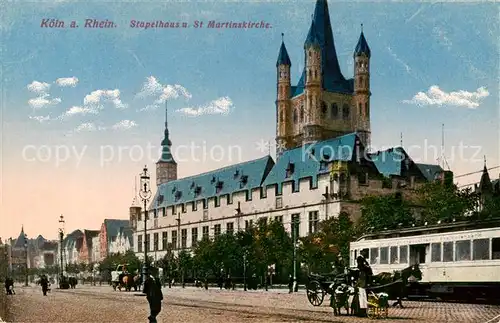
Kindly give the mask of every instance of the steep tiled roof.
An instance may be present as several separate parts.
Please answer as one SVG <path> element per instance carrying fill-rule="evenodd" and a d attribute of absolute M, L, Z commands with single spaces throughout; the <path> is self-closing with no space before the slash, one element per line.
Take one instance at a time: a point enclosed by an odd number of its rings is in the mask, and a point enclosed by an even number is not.
<path fill-rule="evenodd" d="M 22 227 L 21 231 L 17 239 L 16 240 L 13 248 L 16 249 L 20 249 L 24 248 L 25 240 L 26 239 L 25 237 L 24 228 Z"/>
<path fill-rule="evenodd" d="M 301 147 L 286 151 L 283 154 L 278 160 L 265 180 L 262 186 L 266 187 L 270 185 L 293 181 L 297 187 L 299 180 L 311 177 L 314 185 L 317 181 L 317 175 L 330 172 L 326 164 L 331 161 L 352 161 L 356 143 L 358 141 L 357 134 L 353 133 L 339 137 L 305 145 Z M 278 192 L 281 192 L 281 185 L 278 185 Z"/>
<path fill-rule="evenodd" d="M 361 32 L 357 45 L 355 49 L 354 56 L 360 56 L 358 55 L 365 54 L 369 59 L 371 56 L 371 52 L 366 40 L 363 32 Z"/>
<path fill-rule="evenodd" d="M 112 237 L 116 237 L 122 227 L 129 227 L 129 220 L 117 219 L 106 219 L 105 218 L 104 223 L 106 227 L 107 237 L 107 241 L 109 242 Z"/>
<path fill-rule="evenodd" d="M 172 181 L 160 185 L 152 202 L 149 209 L 167 206 L 189 202 L 196 200 L 201 200 L 216 196 L 231 194 L 241 191 L 248 191 L 259 187 L 274 163 L 270 155 L 262 158 L 241 163 L 201 174 Z"/>
<path fill-rule="evenodd" d="M 285 46 L 284 42 L 282 42 L 279 53 L 277 61 L 276 66 L 283 65 L 292 66 L 291 61 Z"/>
<path fill-rule="evenodd" d="M 440 174 L 444 171 L 441 166 L 437 165 L 427 164 L 416 163 L 417 166 L 428 181 L 432 181 L 437 179 Z"/>

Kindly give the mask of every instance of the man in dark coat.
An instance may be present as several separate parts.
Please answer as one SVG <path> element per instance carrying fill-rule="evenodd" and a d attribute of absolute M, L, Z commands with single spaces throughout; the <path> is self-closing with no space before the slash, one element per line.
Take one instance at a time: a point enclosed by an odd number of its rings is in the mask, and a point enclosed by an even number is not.
<path fill-rule="evenodd" d="M 47 277 L 44 275 L 43 275 L 40 280 L 40 284 L 42 288 L 43 295 L 45 296 L 47 295 L 48 287 L 49 282 L 48 281 Z"/>
<path fill-rule="evenodd" d="M 366 288 L 366 286 L 370 285 L 372 276 L 373 276 L 373 272 L 366 258 L 368 257 L 367 250 L 362 250 L 360 254 L 356 259 L 357 263 L 357 268 L 359 269 L 360 273 L 360 286 L 358 287 Z"/>
<path fill-rule="evenodd" d="M 163 298 L 163 296 L 161 288 L 161 284 L 158 278 L 150 275 L 146 278 L 145 285 L 145 291 L 146 295 L 150 308 L 150 315 L 148 318 L 150 323 L 157 323 L 156 316 L 160 313 L 161 309 L 161 305 Z"/>
<path fill-rule="evenodd" d="M 5 286 L 7 295 L 13 295 L 14 293 L 14 287 L 13 289 L 14 282 L 12 278 L 8 277 L 7 277 L 5 281 Z"/>

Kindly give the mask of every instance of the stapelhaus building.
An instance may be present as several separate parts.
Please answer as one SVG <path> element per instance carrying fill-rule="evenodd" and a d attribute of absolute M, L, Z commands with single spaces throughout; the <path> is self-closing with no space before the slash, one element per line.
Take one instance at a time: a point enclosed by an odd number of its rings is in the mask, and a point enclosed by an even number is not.
<path fill-rule="evenodd" d="M 346 79 L 341 72 L 335 48 L 327 0 L 318 0 L 315 5 L 313 19 L 304 44 L 305 67 L 296 86 L 291 85 L 290 69 L 292 62 L 282 41 L 276 65 L 277 71 L 276 129 L 277 161 L 268 156 L 181 179 L 177 178 L 177 164 L 172 155 L 167 121 L 165 125 L 162 155 L 156 166 L 157 189 L 147 212 L 147 235 L 144 236 L 144 214 L 138 205 L 130 207 L 130 218 L 134 233 L 134 249 L 141 258 L 145 247 L 159 259 L 169 250 L 189 249 L 205 236 L 213 237 L 228 232 L 243 230 L 259 220 L 283 222 L 286 229 L 291 232 L 291 222 L 298 223 L 300 237 L 318 231 L 320 221 L 339 215 L 344 210 L 355 220 L 360 214 L 359 200 L 368 195 L 395 194 L 411 197 L 413 190 L 426 181 L 440 180 L 453 175 L 444 171 L 440 166 L 415 163 L 401 146 L 369 154 L 366 148 L 370 146 L 370 49 L 362 31 L 352 53 L 355 66 L 354 78 Z"/>

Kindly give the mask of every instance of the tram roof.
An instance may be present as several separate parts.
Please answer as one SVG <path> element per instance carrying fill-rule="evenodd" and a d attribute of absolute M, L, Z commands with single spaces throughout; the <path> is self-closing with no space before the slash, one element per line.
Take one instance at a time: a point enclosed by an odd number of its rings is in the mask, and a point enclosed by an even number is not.
<path fill-rule="evenodd" d="M 389 230 L 363 235 L 355 241 L 372 240 L 392 238 L 423 235 L 435 233 L 439 233 L 472 230 L 490 228 L 498 226 L 500 227 L 500 218 L 496 218 L 488 220 L 476 221 L 472 219 L 465 221 L 450 223 L 443 223 L 439 224 L 415 227 L 401 229 L 399 230 Z"/>

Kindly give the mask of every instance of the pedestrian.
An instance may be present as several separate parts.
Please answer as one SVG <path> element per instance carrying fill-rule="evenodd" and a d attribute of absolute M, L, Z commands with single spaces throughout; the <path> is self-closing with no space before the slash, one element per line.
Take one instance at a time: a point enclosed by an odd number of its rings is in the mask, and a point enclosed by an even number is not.
<path fill-rule="evenodd" d="M 12 278 L 8 277 L 5 281 L 5 286 L 7 294 L 7 295 L 11 295 L 15 294 L 14 289 L 14 282 Z"/>
<path fill-rule="evenodd" d="M 293 291 L 294 284 L 294 280 L 292 275 L 289 275 L 289 281 L 288 285 L 289 289 L 289 293 L 292 293 Z"/>
<path fill-rule="evenodd" d="M 161 284 L 158 278 L 153 276 L 154 275 L 149 275 L 146 279 L 144 289 L 149 304 L 150 310 L 150 315 L 148 318 L 150 323 L 157 323 L 156 317 L 160 313 L 161 309 L 161 305 L 163 298 L 163 296 L 161 288 Z"/>
<path fill-rule="evenodd" d="M 47 277 L 44 275 L 43 274 L 40 280 L 40 284 L 42 288 L 42 292 L 45 297 L 47 295 L 48 287 L 49 282 L 48 281 Z"/>

